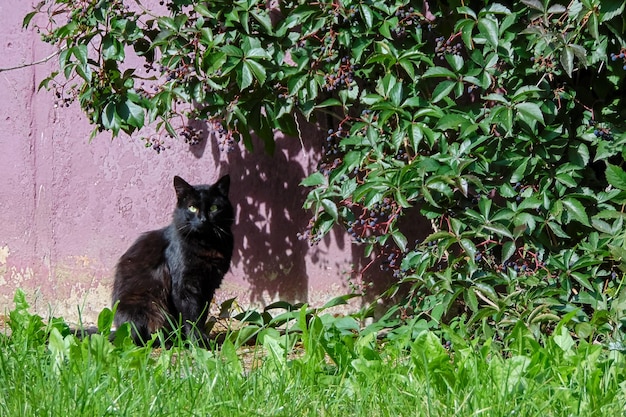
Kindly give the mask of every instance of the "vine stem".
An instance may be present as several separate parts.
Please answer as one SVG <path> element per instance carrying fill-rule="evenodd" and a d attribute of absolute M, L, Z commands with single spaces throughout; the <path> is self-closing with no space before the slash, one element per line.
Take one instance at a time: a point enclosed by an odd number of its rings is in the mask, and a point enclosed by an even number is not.
<path fill-rule="evenodd" d="M 62 52 L 63 48 L 61 48 L 50 55 L 44 58 L 34 62 L 26 63 L 11 67 L 1 68 L 0 69 L 0 73 L 7 71 L 15 70 L 23 68 L 41 64 L 47 62 Z"/>

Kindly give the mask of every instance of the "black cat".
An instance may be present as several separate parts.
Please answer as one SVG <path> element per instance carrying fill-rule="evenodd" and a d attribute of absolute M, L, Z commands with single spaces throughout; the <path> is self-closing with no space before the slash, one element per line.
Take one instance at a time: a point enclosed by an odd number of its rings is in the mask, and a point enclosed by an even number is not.
<path fill-rule="evenodd" d="M 174 186 L 178 200 L 171 224 L 163 229 L 147 232 L 140 237 L 120 259 L 117 265 L 112 294 L 113 303 L 119 301 L 114 322 L 118 327 L 125 322 L 131 322 L 133 340 L 138 344 L 143 344 L 158 330 L 171 331 L 173 326 L 182 328 L 182 333 L 185 338 L 208 346 L 208 339 L 204 329 L 210 303 L 225 274 L 229 269 L 233 247 L 233 237 L 231 229 L 234 219 L 234 210 L 228 198 L 230 179 L 227 174 L 212 185 L 191 186 L 178 176 L 174 176 Z"/>

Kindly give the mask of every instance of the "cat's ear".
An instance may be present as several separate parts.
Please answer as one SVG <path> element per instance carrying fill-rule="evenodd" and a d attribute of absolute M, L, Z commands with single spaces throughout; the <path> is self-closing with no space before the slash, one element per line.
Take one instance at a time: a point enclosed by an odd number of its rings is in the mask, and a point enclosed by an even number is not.
<path fill-rule="evenodd" d="M 179 198 L 188 192 L 188 191 L 193 189 L 193 187 L 180 177 L 179 176 L 175 176 L 173 182 L 177 197 Z"/>
<path fill-rule="evenodd" d="M 219 192 L 225 196 L 228 196 L 229 189 L 230 183 L 230 177 L 227 173 L 215 183 L 215 187 L 217 188 Z"/>

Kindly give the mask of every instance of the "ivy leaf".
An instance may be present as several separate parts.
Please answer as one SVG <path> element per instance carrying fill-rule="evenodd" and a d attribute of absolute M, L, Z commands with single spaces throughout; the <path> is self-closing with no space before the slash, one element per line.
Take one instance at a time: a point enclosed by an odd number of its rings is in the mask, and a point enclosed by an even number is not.
<path fill-rule="evenodd" d="M 373 12 L 371 8 L 365 4 L 361 4 L 360 6 L 360 10 L 361 14 L 363 17 L 365 22 L 368 29 L 371 29 L 373 26 Z"/>
<path fill-rule="evenodd" d="M 502 250 L 501 263 L 503 264 L 514 254 L 516 249 L 515 242 L 513 241 L 508 241 L 503 245 Z"/>
<path fill-rule="evenodd" d="M 586 226 L 590 226 L 589 220 L 584 207 L 581 202 L 576 199 L 572 197 L 565 197 L 562 201 L 563 204 L 571 218 Z"/>
<path fill-rule="evenodd" d="M 120 118 L 130 125 L 137 128 L 142 128 L 144 125 L 144 120 L 145 114 L 143 108 L 129 100 L 126 101 L 117 106 L 116 111 Z"/>
<path fill-rule="evenodd" d="M 312 187 L 319 186 L 325 184 L 326 181 L 324 175 L 319 172 L 315 172 L 300 182 L 300 185 L 307 187 Z"/>
<path fill-rule="evenodd" d="M 432 99 L 432 103 L 436 103 L 442 100 L 443 98 L 448 96 L 454 88 L 456 84 L 455 82 L 447 80 L 440 83 L 435 88 L 433 92 Z"/>
<path fill-rule="evenodd" d="M 23 19 L 22 24 L 22 28 L 25 29 L 29 26 L 30 23 L 33 18 L 39 11 L 40 10 L 37 10 L 27 13 Z"/>
<path fill-rule="evenodd" d="M 484 17 L 479 19 L 477 25 L 480 33 L 484 35 L 489 42 L 494 48 L 498 48 L 498 22 L 490 17 Z"/>
<path fill-rule="evenodd" d="M 606 169 L 605 173 L 607 181 L 610 185 L 618 189 L 622 190 L 626 190 L 626 172 L 618 166 L 606 162 Z"/>
<path fill-rule="evenodd" d="M 125 53 L 124 49 L 119 40 L 106 34 L 102 41 L 102 55 L 105 60 L 109 60 L 120 61 L 124 60 Z"/>
<path fill-rule="evenodd" d="M 476 256 L 476 250 L 477 250 L 475 245 L 471 240 L 467 239 L 461 239 L 459 242 L 460 246 L 461 246 L 468 257 L 473 260 Z"/>
<path fill-rule="evenodd" d="M 536 103 L 526 102 L 518 103 L 515 106 L 515 107 L 519 114 L 520 118 L 530 125 L 534 126 L 536 122 L 541 122 L 539 123 L 544 124 L 543 114 L 540 108 Z"/>
<path fill-rule="evenodd" d="M 602 5 L 600 12 L 600 18 L 601 22 L 605 22 L 614 18 L 615 17 L 623 15 L 625 7 L 626 7 L 626 3 L 622 1 L 604 1 Z"/>
<path fill-rule="evenodd" d="M 114 102 L 109 102 L 104 108 L 102 115 L 102 124 L 105 129 L 110 129 L 116 134 L 120 131 L 120 121 L 116 111 L 116 106 Z"/>
<path fill-rule="evenodd" d="M 571 79 L 572 75 L 574 64 L 573 65 L 574 57 L 574 53 L 568 44 L 562 51 L 560 58 L 560 62 L 566 72 Z"/>
<path fill-rule="evenodd" d="M 408 241 L 404 234 L 402 233 L 398 230 L 394 230 L 392 233 L 392 237 L 394 241 L 397 245 L 399 249 L 403 252 L 406 250 Z"/>
<path fill-rule="evenodd" d="M 243 61 L 242 64 L 237 72 L 237 83 L 242 91 L 243 90 L 250 86 L 253 80 L 253 75 L 247 61 Z"/>
<path fill-rule="evenodd" d="M 458 77 L 458 75 L 450 70 L 446 68 L 442 67 L 431 67 L 426 70 L 426 71 L 422 76 L 422 78 L 426 78 L 441 77 L 447 78 L 448 77 L 456 80 Z"/>
<path fill-rule="evenodd" d="M 490 224 L 484 224 L 483 228 L 493 232 L 500 236 L 510 238 L 508 239 L 513 239 L 513 236 L 508 229 L 501 225 L 499 224 L 494 223 Z"/>
<path fill-rule="evenodd" d="M 265 68 L 259 63 L 253 60 L 243 60 L 244 66 L 248 67 L 250 71 L 259 82 L 260 86 L 264 84 L 267 77 Z"/>
<path fill-rule="evenodd" d="M 539 0 L 521 0 L 521 2 L 532 9 L 543 12 L 544 10 L 543 6 Z"/>
<path fill-rule="evenodd" d="M 228 55 L 229 56 L 231 56 L 239 58 L 243 58 L 244 55 L 243 50 L 233 45 L 226 45 L 222 47 L 222 51 Z"/>
<path fill-rule="evenodd" d="M 324 199 L 321 201 L 322 207 L 323 207 L 325 212 L 329 214 L 335 222 L 338 220 L 338 209 L 336 203 L 329 199 Z"/>

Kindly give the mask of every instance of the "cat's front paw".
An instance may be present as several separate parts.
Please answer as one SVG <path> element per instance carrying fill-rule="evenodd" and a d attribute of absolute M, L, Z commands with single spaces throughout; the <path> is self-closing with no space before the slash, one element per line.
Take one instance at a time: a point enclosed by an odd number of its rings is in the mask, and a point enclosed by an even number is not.
<path fill-rule="evenodd" d="M 200 347 L 207 349 L 211 347 L 210 339 L 208 335 L 203 331 L 194 325 L 187 327 L 186 325 L 186 339 L 193 344 Z"/>

